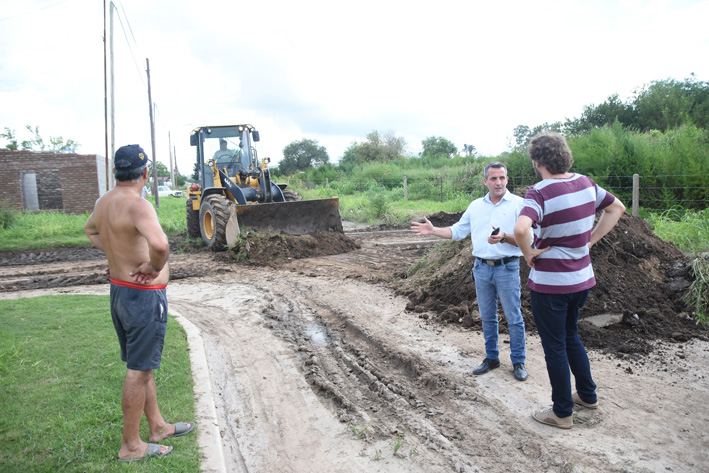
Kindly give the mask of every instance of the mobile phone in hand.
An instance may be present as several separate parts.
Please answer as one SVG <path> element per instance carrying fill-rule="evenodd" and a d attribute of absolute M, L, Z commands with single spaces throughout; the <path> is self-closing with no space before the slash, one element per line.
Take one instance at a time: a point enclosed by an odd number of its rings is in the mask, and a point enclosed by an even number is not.
<path fill-rule="evenodd" d="M 500 231 L 500 227 L 495 228 L 492 232 L 491 235 L 492 236 L 497 235 Z"/>

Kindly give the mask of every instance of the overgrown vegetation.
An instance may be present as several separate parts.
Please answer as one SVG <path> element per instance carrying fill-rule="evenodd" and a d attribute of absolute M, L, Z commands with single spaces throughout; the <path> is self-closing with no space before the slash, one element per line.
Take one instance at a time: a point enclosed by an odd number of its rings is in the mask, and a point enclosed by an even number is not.
<path fill-rule="evenodd" d="M 693 273 L 694 279 L 684 297 L 684 301 L 688 306 L 693 308 L 696 322 L 706 326 L 709 322 L 709 255 L 705 254 L 694 259 L 691 264 L 691 269 Z"/>
<path fill-rule="evenodd" d="M 697 212 L 676 208 L 659 213 L 645 212 L 641 215 L 651 226 L 656 234 L 664 240 L 671 242 L 681 250 L 687 252 L 692 252 L 697 253 L 709 251 L 709 208 Z"/>
<path fill-rule="evenodd" d="M 0 229 L 7 229 L 13 226 L 20 216 L 21 212 L 12 209 L 10 205 L 9 199 L 3 199 L 0 203 Z"/>

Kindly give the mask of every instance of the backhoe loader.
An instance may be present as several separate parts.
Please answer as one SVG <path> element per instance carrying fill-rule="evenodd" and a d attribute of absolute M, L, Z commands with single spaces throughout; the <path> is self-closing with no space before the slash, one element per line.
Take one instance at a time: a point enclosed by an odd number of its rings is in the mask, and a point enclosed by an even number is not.
<path fill-rule="evenodd" d="M 268 168 L 269 158 L 259 159 L 253 143 L 260 141 L 259 133 L 252 125 L 206 126 L 196 128 L 190 135 L 190 144 L 196 147 L 196 166 L 200 183 L 191 185 L 187 192 L 186 215 L 188 235 L 193 238 L 201 237 L 212 251 L 221 251 L 234 244 L 241 231 L 248 228 L 264 232 L 274 232 L 300 235 L 320 231 L 332 231 L 343 232 L 338 198 L 310 200 L 302 200 L 298 194 L 287 188 L 287 184 L 278 184 L 273 182 Z"/>

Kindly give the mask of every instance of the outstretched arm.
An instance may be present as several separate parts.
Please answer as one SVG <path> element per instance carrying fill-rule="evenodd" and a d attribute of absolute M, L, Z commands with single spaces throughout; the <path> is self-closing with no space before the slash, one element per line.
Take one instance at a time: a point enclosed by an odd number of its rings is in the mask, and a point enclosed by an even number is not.
<path fill-rule="evenodd" d="M 450 227 L 444 227 L 442 228 L 433 226 L 433 224 L 425 217 L 423 217 L 424 223 L 412 222 L 411 229 L 415 234 L 423 236 L 424 235 L 432 235 L 441 238 L 448 239 L 452 239 L 452 232 Z"/>

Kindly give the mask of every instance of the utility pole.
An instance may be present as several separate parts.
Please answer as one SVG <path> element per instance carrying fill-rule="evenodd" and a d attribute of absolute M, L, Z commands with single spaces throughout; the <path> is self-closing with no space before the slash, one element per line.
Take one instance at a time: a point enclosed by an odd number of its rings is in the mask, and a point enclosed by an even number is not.
<path fill-rule="evenodd" d="M 149 59 L 146 57 L 146 67 L 148 87 L 148 92 L 150 116 L 151 135 L 153 170 L 153 194 L 155 198 L 157 208 L 159 208 L 159 200 L 157 180 L 156 152 L 154 119 L 153 114 L 153 104 L 151 96 L 151 87 L 150 76 Z"/>
<path fill-rule="evenodd" d="M 173 165 L 174 160 L 173 155 L 173 151 L 171 141 L 171 135 L 169 130 L 168 133 L 168 143 L 170 154 L 170 178 L 173 189 L 175 186 L 175 177 Z"/>
<path fill-rule="evenodd" d="M 109 181 L 109 165 L 108 142 L 108 106 L 107 102 L 108 98 L 107 85 L 107 49 L 106 26 L 106 0 L 104 0 L 104 29 L 103 33 L 104 51 L 104 104 L 105 126 L 105 167 L 106 187 L 106 191 L 110 190 Z"/>
<path fill-rule="evenodd" d="M 110 91 L 111 115 L 110 122 L 111 126 L 110 141 L 110 155 L 112 159 L 115 155 L 115 90 L 114 57 L 114 45 L 113 41 L 114 33 L 114 17 L 113 12 L 115 8 L 113 1 L 111 1 L 110 4 L 109 16 L 110 20 L 109 24 L 110 28 Z"/>

